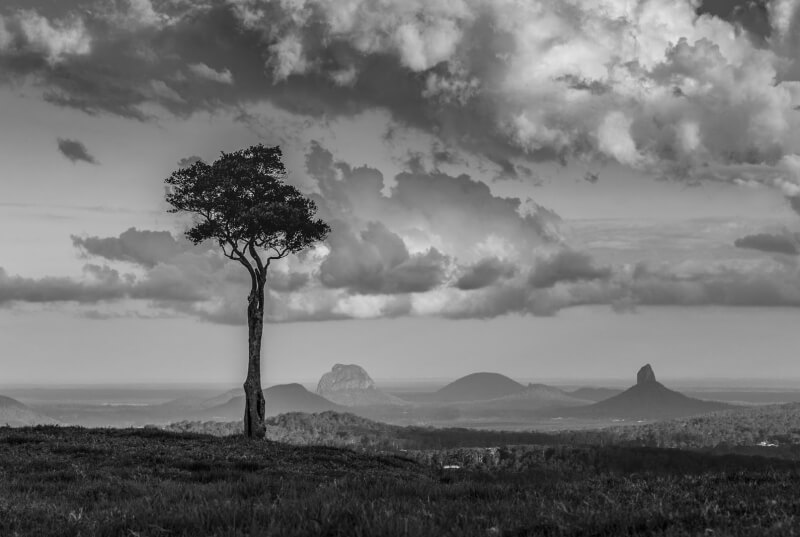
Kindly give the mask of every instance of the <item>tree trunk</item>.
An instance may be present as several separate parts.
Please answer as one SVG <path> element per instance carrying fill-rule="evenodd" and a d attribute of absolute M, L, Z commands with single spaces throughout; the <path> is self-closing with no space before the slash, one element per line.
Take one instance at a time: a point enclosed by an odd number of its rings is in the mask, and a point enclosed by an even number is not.
<path fill-rule="evenodd" d="M 247 376 L 243 386 L 245 394 L 244 433 L 249 438 L 263 439 L 266 433 L 265 422 L 265 400 L 261 384 L 261 343 L 263 331 L 264 301 L 264 284 L 260 282 L 252 288 L 248 301 L 249 355 Z"/>

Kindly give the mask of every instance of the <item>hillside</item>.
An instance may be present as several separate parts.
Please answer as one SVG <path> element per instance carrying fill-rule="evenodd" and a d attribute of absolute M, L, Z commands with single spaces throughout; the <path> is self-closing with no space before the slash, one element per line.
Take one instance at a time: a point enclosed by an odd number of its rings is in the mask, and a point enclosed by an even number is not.
<path fill-rule="evenodd" d="M 59 421 L 39 413 L 22 403 L 12 398 L 4 396 L 0 396 L 0 426 L 7 426 L 16 427 L 38 425 L 50 425 L 57 424 Z"/>
<path fill-rule="evenodd" d="M 297 447 L 279 443 L 156 431 L 50 427 L 0 430 L 0 535 L 27 537 L 170 535 L 191 537 L 277 535 L 284 537 L 352 535 L 435 537 L 446 535 L 473 537 L 657 535 L 663 537 L 691 535 L 778 536 L 799 534 L 800 526 L 796 496 L 788 492 L 800 488 L 800 468 L 797 463 L 756 457 L 722 456 L 652 448 L 519 446 L 485 450 L 430 450 L 399 455 L 373 455 L 326 447 Z"/>
<path fill-rule="evenodd" d="M 614 388 L 596 387 L 582 387 L 567 393 L 574 397 L 580 399 L 597 402 L 601 401 L 622 393 L 623 390 Z"/>
<path fill-rule="evenodd" d="M 506 376 L 497 373 L 479 372 L 462 377 L 445 386 L 430 396 L 429 400 L 439 402 L 481 401 L 505 397 L 523 391 L 525 386 Z"/>
<path fill-rule="evenodd" d="M 457 428 L 441 428 L 392 425 L 372 420 L 354 414 L 328 411 L 316 414 L 298 413 L 288 413 L 266 419 L 267 439 L 298 445 L 324 445 L 342 447 L 356 447 L 364 449 L 414 449 L 472 447 L 489 447 L 501 444 L 552 444 L 557 441 L 555 436 L 547 433 L 533 432 L 492 431 Z M 207 434 L 225 436 L 242 434 L 242 421 L 233 422 L 195 421 L 182 421 L 159 427 L 170 432 Z"/>
<path fill-rule="evenodd" d="M 657 381 L 650 365 L 648 363 L 638 371 L 637 378 L 637 383 L 622 393 L 588 406 L 566 409 L 560 412 L 561 416 L 578 417 L 634 419 L 664 419 L 694 415 L 732 408 L 729 404 L 692 398 L 667 388 Z"/>
<path fill-rule="evenodd" d="M 341 406 L 334 403 L 317 394 L 311 392 L 299 384 L 293 383 L 273 386 L 264 390 L 264 394 L 266 401 L 266 416 L 273 416 L 289 412 L 307 412 L 312 413 L 333 410 L 344 410 Z M 205 409 L 197 415 L 212 420 L 228 420 L 239 419 L 243 415 L 245 403 L 243 394 L 231 398 L 223 404 Z"/>
<path fill-rule="evenodd" d="M 735 408 L 692 417 L 680 418 L 637 426 L 615 427 L 602 430 L 608 440 L 614 442 L 632 442 L 656 447 L 699 448 L 713 448 L 723 446 L 760 446 L 783 449 L 788 446 L 800 446 L 800 403 Z"/>
<path fill-rule="evenodd" d="M 465 419 L 476 418 L 481 419 L 494 418 L 500 420 L 523 419 L 537 416 L 546 409 L 552 409 L 568 407 L 584 406 L 591 403 L 591 401 L 574 397 L 560 389 L 542 384 L 529 384 L 528 386 L 507 396 L 486 400 L 461 402 L 458 406 L 461 417 Z"/>

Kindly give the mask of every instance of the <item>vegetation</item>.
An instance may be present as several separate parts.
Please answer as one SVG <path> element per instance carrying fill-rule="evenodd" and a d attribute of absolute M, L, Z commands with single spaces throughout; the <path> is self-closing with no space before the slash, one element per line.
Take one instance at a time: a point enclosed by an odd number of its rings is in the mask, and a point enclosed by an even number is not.
<path fill-rule="evenodd" d="M 268 441 L 242 441 L 241 437 L 217 437 L 152 430 L 92 430 L 73 428 L 42 427 L 23 429 L 0 428 L 0 535 L 17 536 L 307 536 L 430 536 L 453 535 L 473 536 L 764 535 L 788 535 L 800 532 L 800 500 L 794 492 L 800 485 L 800 469 L 795 462 L 738 456 L 720 456 L 654 448 L 599 447 L 535 447 L 507 449 L 507 462 L 487 471 L 466 465 L 458 469 L 443 469 L 443 461 L 432 456 L 426 465 L 400 456 L 380 456 L 327 447 L 295 447 Z"/>
<path fill-rule="evenodd" d="M 734 409 L 685 418 L 675 419 L 636 426 L 613 427 L 597 431 L 583 431 L 561 434 L 562 440 L 571 443 L 604 443 L 681 448 L 706 448 L 756 446 L 760 444 L 766 444 L 773 447 L 800 445 L 800 403 L 760 406 Z"/>
<path fill-rule="evenodd" d="M 260 144 L 232 153 L 223 153 L 211 166 L 201 161 L 173 172 L 165 181 L 168 187 L 166 200 L 172 207 L 169 212 L 187 212 L 198 218 L 185 235 L 195 244 L 210 240 L 216 241 L 225 256 L 242 264 L 250 274 L 251 288 L 248 298 L 249 357 L 247 377 L 244 386 L 245 397 L 244 430 L 248 437 L 264 437 L 265 401 L 261 386 L 261 342 L 263 330 L 267 273 L 271 262 L 301 251 L 326 237 L 331 230 L 326 223 L 314 217 L 317 208 L 314 202 L 306 198 L 293 186 L 282 182 L 286 173 L 279 147 L 266 147 Z"/>
<path fill-rule="evenodd" d="M 420 450 L 465 447 L 488 447 L 510 444 L 552 444 L 558 442 L 558 438 L 548 433 L 528 432 L 488 431 L 460 428 L 441 428 L 392 425 L 374 421 L 348 413 L 327 411 L 314 414 L 294 412 L 279 415 L 266 420 L 266 435 L 268 439 L 295 445 L 318 445 L 355 448 L 370 451 Z M 184 421 L 168 425 L 164 429 L 175 432 L 211 434 L 218 436 L 241 434 L 242 430 L 238 423 Z"/>
<path fill-rule="evenodd" d="M 488 448 L 511 445 L 525 445 L 554 446 L 558 445 L 593 446 L 659 447 L 701 450 L 717 453 L 753 454 L 800 460 L 800 403 L 715 412 L 707 415 L 634 426 L 614 427 L 604 429 L 550 432 L 522 431 L 497 431 L 456 428 L 441 428 L 391 425 L 370 420 L 352 414 L 329 411 L 317 414 L 289 413 L 270 418 L 266 423 L 267 438 L 295 445 L 320 445 L 355 448 L 366 451 L 443 450 L 458 448 Z M 241 434 L 241 426 L 237 423 L 183 421 L 166 426 L 170 431 L 225 435 Z"/>

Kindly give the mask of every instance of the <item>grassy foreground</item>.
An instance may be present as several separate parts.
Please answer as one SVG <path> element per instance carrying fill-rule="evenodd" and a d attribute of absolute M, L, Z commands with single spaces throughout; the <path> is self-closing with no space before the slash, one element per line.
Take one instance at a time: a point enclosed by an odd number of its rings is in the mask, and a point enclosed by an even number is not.
<path fill-rule="evenodd" d="M 604 448 L 556 450 L 547 465 L 528 464 L 516 471 L 446 470 L 393 455 L 370 455 L 343 449 L 319 447 L 296 447 L 270 442 L 252 442 L 239 437 L 216 437 L 148 430 L 102 430 L 46 427 L 27 429 L 0 428 L 0 536 L 287 536 L 323 535 L 327 536 L 440 535 L 476 536 L 579 535 L 583 536 L 658 535 L 800 535 L 800 467 L 796 462 L 737 456 L 725 457 L 652 448 Z"/>

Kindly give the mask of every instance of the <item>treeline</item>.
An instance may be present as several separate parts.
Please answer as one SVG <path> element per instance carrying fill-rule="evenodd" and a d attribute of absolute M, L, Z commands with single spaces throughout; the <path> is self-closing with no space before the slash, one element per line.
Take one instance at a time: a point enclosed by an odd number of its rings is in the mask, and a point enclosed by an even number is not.
<path fill-rule="evenodd" d="M 756 446 L 761 443 L 775 447 L 800 444 L 800 402 L 787 404 L 752 407 L 722 411 L 694 417 L 676 419 L 635 426 L 614 427 L 595 431 L 581 431 L 558 433 L 567 443 L 631 444 L 658 447 L 683 448 L 712 448 L 724 446 Z"/>
<path fill-rule="evenodd" d="M 719 452 L 762 453 L 769 449 L 769 454 L 800 458 L 800 403 L 785 404 L 723 411 L 700 416 L 633 426 L 620 426 L 603 429 L 553 432 L 493 431 L 459 428 L 441 428 L 391 425 L 374 421 L 348 413 L 330 411 L 317 414 L 289 413 L 267 419 L 267 439 L 297 445 L 328 445 L 374 451 L 442 450 L 458 448 L 478 448 L 520 445 L 552 446 L 561 445 L 627 446 L 715 450 Z M 166 429 L 179 432 L 194 432 L 223 436 L 242 433 L 241 422 L 180 422 L 169 425 Z"/>

